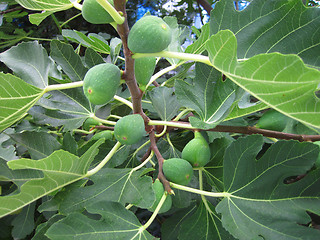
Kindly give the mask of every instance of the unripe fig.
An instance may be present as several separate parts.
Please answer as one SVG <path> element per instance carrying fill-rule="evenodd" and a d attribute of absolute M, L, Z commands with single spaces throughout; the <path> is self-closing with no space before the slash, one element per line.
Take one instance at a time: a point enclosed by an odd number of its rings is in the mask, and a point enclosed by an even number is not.
<path fill-rule="evenodd" d="M 269 130 L 278 131 L 283 131 L 286 126 L 287 123 L 290 118 L 277 111 L 273 109 L 270 109 L 261 116 L 256 125 L 257 128 L 265 129 Z"/>
<path fill-rule="evenodd" d="M 207 142 L 201 134 L 200 132 L 195 132 L 195 138 L 188 142 L 186 146 L 184 148 L 182 152 L 182 158 L 188 161 L 194 167 L 202 167 L 204 166 L 210 161 L 211 155 L 209 146 Z"/>
<path fill-rule="evenodd" d="M 128 46 L 131 51 L 135 53 L 153 53 L 162 51 L 168 47 L 171 41 L 171 36 L 172 32 L 170 27 L 160 18 L 155 16 L 147 16 L 143 17 L 135 23 L 130 31 L 128 38 Z"/>
<path fill-rule="evenodd" d="M 143 57 L 145 58 L 141 58 L 135 59 L 135 63 L 134 70 L 136 80 L 139 84 L 140 89 L 143 91 L 144 91 L 146 86 L 150 80 L 154 72 L 156 64 L 156 58 L 154 57 Z"/>
<path fill-rule="evenodd" d="M 156 200 L 152 207 L 148 209 L 149 211 L 154 212 L 162 197 L 164 193 L 164 189 L 163 185 L 158 178 L 157 178 L 153 184 L 152 187 L 154 191 L 156 198 Z M 166 212 L 171 209 L 172 205 L 172 200 L 171 195 L 167 195 L 166 199 L 163 204 L 158 213 L 162 213 Z"/>
<path fill-rule="evenodd" d="M 98 140 L 102 138 L 106 140 L 112 140 L 113 138 L 113 132 L 110 130 L 106 130 L 102 131 L 98 133 L 94 134 L 90 140 L 94 140 L 94 141 Z"/>
<path fill-rule="evenodd" d="M 89 69 L 84 78 L 83 89 L 85 95 L 92 104 L 99 105 L 108 103 L 114 96 L 120 83 L 121 74 L 119 68 L 113 64 L 109 63 L 103 63 L 93 67 Z"/>
<path fill-rule="evenodd" d="M 108 12 L 95 0 L 84 0 L 82 7 L 82 10 L 81 10 L 83 18 L 88 22 L 94 24 L 105 24 L 109 23 L 114 22 L 114 20 Z M 114 5 L 113 0 L 108 0 L 110 4 Z"/>
<path fill-rule="evenodd" d="M 179 158 L 170 158 L 172 159 L 165 160 L 163 164 L 163 172 L 166 178 L 170 181 L 177 184 L 183 185 L 187 185 L 190 181 L 193 175 L 193 169 L 190 163 L 187 161 L 183 159 Z"/>
<path fill-rule="evenodd" d="M 96 120 L 92 118 L 89 118 L 85 120 L 83 124 L 83 129 L 87 131 L 91 131 L 89 130 L 97 125 L 101 125 L 101 123 Z"/>
<path fill-rule="evenodd" d="M 127 145 L 131 145 L 136 143 L 140 141 L 144 135 L 145 133 L 145 127 L 143 118 L 138 114 L 131 114 L 133 115 L 128 115 L 118 120 L 114 128 L 114 134 L 116 139 L 121 143 Z"/>

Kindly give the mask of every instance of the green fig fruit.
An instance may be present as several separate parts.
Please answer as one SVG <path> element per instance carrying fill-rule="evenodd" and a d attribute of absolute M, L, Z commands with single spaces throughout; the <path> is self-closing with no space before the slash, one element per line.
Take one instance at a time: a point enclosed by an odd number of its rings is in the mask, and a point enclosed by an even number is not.
<path fill-rule="evenodd" d="M 182 152 L 182 153 L 181 157 L 186 160 L 194 167 L 202 167 L 204 166 L 210 161 L 211 155 L 209 146 L 207 142 L 201 134 L 200 132 L 195 132 L 195 138 L 188 142 L 184 148 Z"/>
<path fill-rule="evenodd" d="M 139 86 L 142 91 L 144 91 L 146 86 L 149 82 L 155 70 L 156 62 L 156 58 L 154 57 L 143 57 L 145 58 L 141 58 L 135 59 L 135 64 L 134 69 L 136 81 L 139 83 Z"/>
<path fill-rule="evenodd" d="M 131 51 L 135 53 L 153 53 L 162 51 L 168 47 L 171 42 L 172 35 L 172 31 L 170 27 L 161 18 L 154 16 L 147 16 L 143 17 L 135 23 L 130 31 L 128 38 L 128 46 Z"/>
<path fill-rule="evenodd" d="M 108 103 L 114 96 L 120 84 L 121 73 L 119 68 L 113 64 L 107 63 L 103 63 L 93 67 L 89 69 L 84 78 L 83 89 L 85 95 L 92 104 L 99 105 Z"/>
<path fill-rule="evenodd" d="M 257 128 L 265 129 L 269 130 L 278 131 L 280 132 L 283 131 L 287 124 L 290 118 L 277 111 L 273 109 L 270 109 L 264 113 L 258 121 L 256 125 Z"/>
<path fill-rule="evenodd" d="M 143 118 L 138 114 L 131 114 L 133 115 L 128 115 L 118 120 L 114 128 L 114 134 L 116 139 L 121 143 L 127 145 L 131 145 L 136 143 L 140 141 L 145 134 L 145 127 Z"/>
<path fill-rule="evenodd" d="M 88 22 L 94 24 L 107 24 L 113 22 L 114 22 L 114 20 L 110 14 L 95 0 L 84 0 L 82 7 L 82 10 L 81 10 L 83 18 Z M 113 0 L 108 0 L 109 3 L 113 5 L 114 5 Z"/>
<path fill-rule="evenodd" d="M 156 200 L 152 206 L 148 210 L 152 212 L 154 212 L 160 201 L 164 193 L 164 189 L 163 185 L 160 181 L 159 179 L 156 179 L 152 186 L 153 189 L 156 197 Z M 170 210 L 172 206 L 172 200 L 171 195 L 167 195 L 166 199 L 163 204 L 158 213 L 164 213 Z"/>
<path fill-rule="evenodd" d="M 191 164 L 187 161 L 183 159 L 179 158 L 170 158 L 172 159 L 165 160 L 163 164 L 163 172 L 166 178 L 170 181 L 177 184 L 183 185 L 187 185 L 190 181 L 193 175 L 193 169 Z"/>

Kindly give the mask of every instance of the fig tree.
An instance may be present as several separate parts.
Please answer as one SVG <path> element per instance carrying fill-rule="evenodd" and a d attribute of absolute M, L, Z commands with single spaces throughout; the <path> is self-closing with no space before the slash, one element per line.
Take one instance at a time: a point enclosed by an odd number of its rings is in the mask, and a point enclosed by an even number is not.
<path fill-rule="evenodd" d="M 162 51 L 168 47 L 171 41 L 171 37 L 172 33 L 171 28 L 161 18 L 154 16 L 147 16 L 143 17 L 135 23 L 130 31 L 128 38 L 128 46 L 131 51 L 135 53 L 153 53 Z"/>
<path fill-rule="evenodd" d="M 143 58 L 139 58 L 135 60 L 135 64 L 134 69 L 135 77 L 137 81 L 139 84 L 139 88 L 143 91 L 144 91 L 146 86 L 150 80 L 154 72 L 156 64 L 156 58 L 154 57 L 145 57 Z"/>
<path fill-rule="evenodd" d="M 109 63 L 103 63 L 95 66 L 89 69 L 84 78 L 83 89 L 85 95 L 92 104 L 99 105 L 108 103 L 114 96 L 120 83 L 121 74 L 119 68 L 113 64 Z"/>
<path fill-rule="evenodd" d="M 182 158 L 188 161 L 194 167 L 202 167 L 204 166 L 210 161 L 211 155 L 209 146 L 207 142 L 201 134 L 200 132 L 195 132 L 195 138 L 188 142 L 184 148 L 182 152 Z"/>
<path fill-rule="evenodd" d="M 133 115 L 128 115 L 118 120 L 114 128 L 114 135 L 117 140 L 121 143 L 127 145 L 131 145 L 136 143 L 140 141 L 144 135 L 145 133 L 145 127 L 143 118 L 138 114 L 131 114 Z"/>
<path fill-rule="evenodd" d="M 283 131 L 286 126 L 288 121 L 290 118 L 277 111 L 273 109 L 270 109 L 261 116 L 256 125 L 257 128 L 265 129 L 269 130 L 278 131 Z"/>
<path fill-rule="evenodd" d="M 172 159 L 165 160 L 163 164 L 163 172 L 166 178 L 170 181 L 177 184 L 183 185 L 187 185 L 190 181 L 193 175 L 193 169 L 191 164 L 187 161 L 183 159 L 179 158 L 170 158 Z"/>
<path fill-rule="evenodd" d="M 156 200 L 152 206 L 148 210 L 152 212 L 154 212 L 162 197 L 164 193 L 164 189 L 163 185 L 157 177 L 152 186 L 153 189 L 156 197 Z M 171 195 L 167 195 L 166 199 L 163 204 L 158 213 L 162 213 L 166 212 L 171 209 L 172 205 L 172 200 Z"/>
<path fill-rule="evenodd" d="M 88 22 L 94 24 L 105 24 L 109 23 L 114 22 L 114 20 L 108 12 L 95 0 L 84 0 L 81 12 L 84 19 Z M 108 0 L 109 3 L 113 5 L 114 5 L 113 0 Z"/>

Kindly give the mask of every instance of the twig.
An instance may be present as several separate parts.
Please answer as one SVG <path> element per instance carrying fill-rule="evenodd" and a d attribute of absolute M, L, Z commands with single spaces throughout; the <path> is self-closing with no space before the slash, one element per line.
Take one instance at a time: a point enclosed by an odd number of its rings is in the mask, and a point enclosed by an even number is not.
<path fill-rule="evenodd" d="M 158 173 L 158 177 L 159 179 L 163 184 L 166 191 L 170 194 L 172 193 L 172 189 L 171 189 L 169 181 L 166 179 L 163 173 L 162 168 L 163 170 L 163 165 L 164 159 L 161 154 L 156 144 L 156 139 L 154 131 L 151 131 L 149 135 L 151 144 L 151 148 L 154 152 L 157 158 L 158 162 L 159 169 Z"/>

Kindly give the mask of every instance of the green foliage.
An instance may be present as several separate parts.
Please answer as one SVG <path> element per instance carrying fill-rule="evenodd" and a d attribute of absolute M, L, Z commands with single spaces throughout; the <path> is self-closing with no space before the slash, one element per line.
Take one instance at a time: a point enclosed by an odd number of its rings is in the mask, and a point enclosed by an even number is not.
<path fill-rule="evenodd" d="M 167 48 L 171 42 L 172 34 L 171 29 L 161 18 L 154 16 L 145 16 L 135 23 L 130 32 L 128 38 L 128 45 L 129 49 L 133 52 L 140 53 L 152 53 L 159 52 Z"/>
<path fill-rule="evenodd" d="M 167 179 L 175 183 L 182 185 L 187 185 L 191 180 L 193 176 L 193 169 L 190 163 L 187 161 L 183 159 L 179 158 L 172 158 L 164 161 L 163 166 L 163 172 Z"/>
<path fill-rule="evenodd" d="M 320 27 L 319 8 L 306 7 L 301 0 L 252 0 L 244 11 L 236 11 L 233 0 L 207 1 L 215 4 L 209 22 L 197 30 L 191 21 L 173 17 L 175 11 L 162 18 L 148 14 L 135 24 L 137 5 L 154 6 L 153 15 L 165 1 L 133 1 L 117 0 L 114 7 L 102 0 L 107 12 L 95 1 L 80 2 L 65 0 L 16 0 L 11 3 L 25 8 L 20 12 L 5 13 L 0 36 L 2 41 L 0 86 L 0 238 L 9 239 L 156 239 L 170 240 L 201 239 L 235 240 L 261 239 L 308 240 L 320 239 L 319 225 L 320 185 L 320 100 L 319 96 L 320 76 L 319 65 Z M 179 1 L 180 15 L 192 16 L 195 6 L 191 1 Z M 26 25 L 22 30 L 15 21 L 7 22 L 14 16 L 20 21 L 27 13 L 34 26 Z M 95 24 L 79 20 L 86 10 L 94 11 L 89 14 Z M 98 6 L 106 16 L 102 16 L 91 4 Z"/>
<path fill-rule="evenodd" d="M 90 68 L 86 74 L 83 81 L 83 89 L 84 93 L 90 102 L 93 104 L 99 105 L 108 103 L 114 96 L 120 83 L 121 76 L 120 71 L 118 67 L 112 64 L 108 63 L 103 63 Z"/>
<path fill-rule="evenodd" d="M 156 200 L 152 206 L 147 210 L 154 212 L 160 201 L 164 193 L 165 193 L 164 188 L 162 184 L 158 178 L 154 181 L 154 182 L 152 186 L 155 193 Z M 170 210 L 172 206 L 172 200 L 171 195 L 167 195 L 166 199 L 159 211 L 158 213 L 164 213 Z"/>
<path fill-rule="evenodd" d="M 283 131 L 285 128 L 290 118 L 272 109 L 264 113 L 257 123 L 256 125 L 258 128 L 271 130 L 276 131 Z"/>
<path fill-rule="evenodd" d="M 95 24 L 105 24 L 110 23 L 114 21 L 110 14 L 95 0 L 85 0 L 83 3 L 82 10 L 81 12 L 84 19 L 90 23 Z M 113 4 L 113 0 L 108 0 L 110 4 L 114 5 Z"/>
<path fill-rule="evenodd" d="M 128 115 L 118 120 L 115 126 L 114 131 L 115 138 L 121 143 L 127 145 L 131 145 L 136 143 L 140 141 L 145 134 L 145 127 L 143 118 L 138 114 L 131 114 L 133 115 Z"/>
<path fill-rule="evenodd" d="M 199 132 L 195 132 L 195 138 L 193 139 L 189 142 L 187 144 L 184 148 L 182 152 L 182 158 L 188 161 L 194 167 L 202 167 L 206 165 L 210 160 L 211 156 L 210 149 L 208 144 L 204 138 Z"/>

